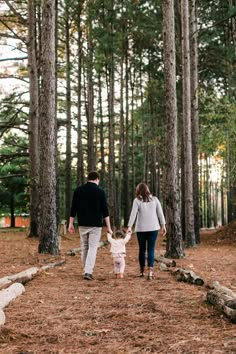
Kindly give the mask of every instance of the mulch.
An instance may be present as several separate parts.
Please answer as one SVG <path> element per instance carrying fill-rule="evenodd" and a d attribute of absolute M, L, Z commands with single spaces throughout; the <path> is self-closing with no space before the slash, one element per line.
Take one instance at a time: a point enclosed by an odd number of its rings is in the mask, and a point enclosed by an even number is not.
<path fill-rule="evenodd" d="M 205 301 L 207 290 L 206 285 L 216 280 L 236 292 L 236 242 L 232 241 L 236 226 L 229 225 L 219 230 L 203 230 L 201 234 L 202 243 L 194 248 L 184 250 L 186 254 L 184 259 L 176 260 L 177 266 L 191 269 L 205 280 L 205 286 L 199 286 L 178 282 L 171 272 L 160 271 L 157 262 L 155 266 L 155 279 L 151 281 L 138 277 L 138 247 L 135 235 L 127 245 L 126 269 L 124 279 L 114 279 L 113 265 L 108 246 L 98 251 L 93 281 L 83 280 L 79 254 L 72 256 L 67 255 L 68 250 L 79 247 L 79 235 L 67 235 L 62 240 L 61 255 L 56 257 L 37 253 L 38 240 L 27 238 L 26 232 L 0 232 L 1 262 L 0 277 L 16 273 L 34 266 L 39 266 L 65 258 L 65 264 L 41 273 L 25 285 L 26 292 L 5 307 L 6 323 L 0 329 L 0 354 L 39 354 L 43 353 L 68 354 L 92 353 L 99 354 L 127 354 L 140 353 L 187 354 L 198 353 L 207 354 L 236 353 L 236 325 Z M 157 246 L 157 254 L 164 254 L 164 243 L 160 237 Z"/>

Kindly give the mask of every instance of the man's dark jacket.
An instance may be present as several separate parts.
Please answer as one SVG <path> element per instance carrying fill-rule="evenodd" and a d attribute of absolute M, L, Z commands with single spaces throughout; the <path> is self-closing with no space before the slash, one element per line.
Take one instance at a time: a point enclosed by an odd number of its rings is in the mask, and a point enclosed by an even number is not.
<path fill-rule="evenodd" d="M 71 217 L 75 217 L 77 213 L 78 223 L 79 226 L 86 226 L 103 227 L 103 219 L 109 216 L 108 208 L 106 198 L 105 192 L 95 183 L 91 182 L 87 182 L 87 183 L 76 188 L 74 192 L 73 197 L 71 211 Z"/>

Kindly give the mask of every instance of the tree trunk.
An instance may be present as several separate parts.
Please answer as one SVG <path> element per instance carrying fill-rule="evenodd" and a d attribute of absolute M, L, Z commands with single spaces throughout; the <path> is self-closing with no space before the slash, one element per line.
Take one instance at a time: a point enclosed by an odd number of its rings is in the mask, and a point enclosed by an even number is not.
<path fill-rule="evenodd" d="M 200 229 L 199 206 L 199 179 L 198 156 L 199 127 L 198 106 L 198 57 L 197 26 L 196 0 L 191 0 L 190 5 L 190 57 L 191 79 L 191 116 L 192 138 L 192 150 L 193 172 L 193 188 L 194 192 L 193 195 L 194 217 L 194 226 L 196 243 L 199 244 L 200 242 Z"/>
<path fill-rule="evenodd" d="M 192 157 L 192 150 L 191 127 L 191 100 L 190 77 L 190 58 L 189 35 L 189 11 L 188 0 L 181 0 L 181 9 L 182 31 L 182 82 L 183 116 L 184 140 L 184 175 L 185 197 L 184 201 L 185 209 L 185 238 L 187 247 L 191 247 L 195 246 L 194 221 L 193 198 L 193 180 Z"/>
<path fill-rule="evenodd" d="M 13 228 L 15 227 L 15 203 L 14 190 L 10 190 L 10 208 L 11 222 L 10 227 Z"/>
<path fill-rule="evenodd" d="M 66 115 L 67 119 L 66 130 L 66 150 L 65 173 L 65 201 L 66 213 L 65 217 L 68 224 L 69 224 L 70 211 L 71 205 L 72 192 L 71 167 L 72 163 L 71 152 L 71 130 L 72 126 L 71 117 L 71 73 L 70 50 L 70 41 L 69 6 L 68 2 L 66 0 L 65 9 L 65 41 L 66 49 L 65 47 L 66 63 Z"/>
<path fill-rule="evenodd" d="M 166 257 L 171 258 L 180 258 L 184 256 L 180 218 L 179 207 L 177 160 L 177 110 L 176 87 L 176 72 L 175 49 L 175 37 L 174 14 L 174 4 L 173 0 L 164 0 L 163 5 L 163 23 L 164 45 L 164 60 L 165 94 L 165 104 L 167 129 L 166 138 L 166 182 L 165 201 L 167 225 L 167 236 Z"/>
<path fill-rule="evenodd" d="M 121 64 L 120 91 L 120 117 L 119 134 L 119 138 L 120 142 L 119 147 L 119 165 L 118 186 L 117 200 L 118 208 L 118 215 L 117 215 L 120 225 L 121 219 L 121 212 L 122 208 L 123 194 L 121 193 L 123 186 L 123 177 L 122 168 L 124 156 L 124 58 L 122 54 L 120 66 Z M 124 34 L 124 28 L 122 33 Z"/>
<path fill-rule="evenodd" d="M 90 13 L 88 16 L 88 22 L 87 27 L 88 25 L 87 33 L 88 39 L 88 43 L 87 66 L 87 88 L 88 110 L 88 125 L 87 129 L 88 139 L 88 172 L 92 171 L 95 169 L 96 163 L 94 144 L 94 94 L 93 89 L 94 91 L 93 74 L 93 52 L 92 25 L 92 21 Z"/>
<path fill-rule="evenodd" d="M 101 164 L 101 171 L 100 175 L 103 185 L 106 185 L 105 176 L 106 175 L 105 170 L 105 157 L 104 138 L 104 128 L 103 115 L 102 96 L 102 88 L 101 73 L 99 73 L 99 77 L 98 82 L 99 82 L 99 86 L 98 90 L 99 90 L 98 98 L 99 102 L 98 101 L 99 106 L 99 110 L 100 126 L 100 142 L 101 156 L 100 160 Z"/>
<path fill-rule="evenodd" d="M 81 83 L 82 79 L 82 31 L 81 19 L 83 6 L 83 1 L 79 1 L 78 4 L 78 13 L 77 24 L 78 36 L 77 40 L 78 50 L 78 81 L 77 85 L 78 89 L 77 96 L 77 147 L 77 184 L 80 185 L 84 183 L 84 177 L 83 154 L 82 136 L 81 115 L 81 105 L 82 87 Z"/>
<path fill-rule="evenodd" d="M 39 242 L 39 253 L 59 254 L 57 230 L 56 209 L 56 176 L 55 159 L 56 155 L 55 146 L 56 133 L 55 106 L 55 0 L 44 0 L 42 8 L 42 56 L 41 60 L 42 70 L 42 90 L 40 129 L 40 145 L 41 149 L 40 154 L 40 205 Z"/>
<path fill-rule="evenodd" d="M 109 93 L 108 97 L 109 115 L 109 173 L 108 182 L 109 188 L 108 201 L 110 212 L 111 225 L 114 225 L 116 223 L 115 206 L 115 182 L 116 184 L 115 175 L 115 160 L 114 137 L 114 124 L 115 126 L 114 117 L 114 59 L 113 54 L 111 54 L 109 66 Z"/>
<path fill-rule="evenodd" d="M 36 16 L 35 1 L 28 1 L 28 40 L 27 44 L 28 58 L 29 88 L 30 93 L 29 108 L 29 154 L 30 164 L 29 168 L 30 172 L 30 230 L 29 237 L 38 237 L 39 213 L 39 153 L 40 149 L 39 144 L 39 86 L 38 73 L 37 60 L 36 37 Z"/>
<path fill-rule="evenodd" d="M 124 185 L 123 183 L 124 203 L 124 225 L 127 226 L 129 218 L 130 208 L 130 198 L 129 193 L 130 195 L 129 182 L 129 89 L 128 60 L 128 39 L 126 39 L 125 60 L 125 73 L 126 71 L 125 80 L 125 121 L 124 142 L 124 154 L 123 173 L 123 177 Z"/>

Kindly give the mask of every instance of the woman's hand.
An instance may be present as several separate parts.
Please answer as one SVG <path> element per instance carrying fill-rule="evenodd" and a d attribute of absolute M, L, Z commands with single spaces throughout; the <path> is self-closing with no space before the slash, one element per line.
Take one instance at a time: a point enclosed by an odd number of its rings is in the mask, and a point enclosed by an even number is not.
<path fill-rule="evenodd" d="M 129 227 L 128 226 L 127 233 L 131 234 L 132 233 L 132 229 L 133 228 Z"/>
<path fill-rule="evenodd" d="M 167 235 L 166 234 L 166 226 L 164 225 L 162 225 L 160 231 L 163 236 Z"/>

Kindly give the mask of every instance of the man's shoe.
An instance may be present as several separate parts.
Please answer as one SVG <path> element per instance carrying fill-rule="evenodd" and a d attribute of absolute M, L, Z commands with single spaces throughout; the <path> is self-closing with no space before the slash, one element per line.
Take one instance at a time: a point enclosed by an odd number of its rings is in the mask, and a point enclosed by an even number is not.
<path fill-rule="evenodd" d="M 94 279 L 92 274 L 86 273 L 84 275 L 84 279 L 89 280 L 93 280 Z"/>

